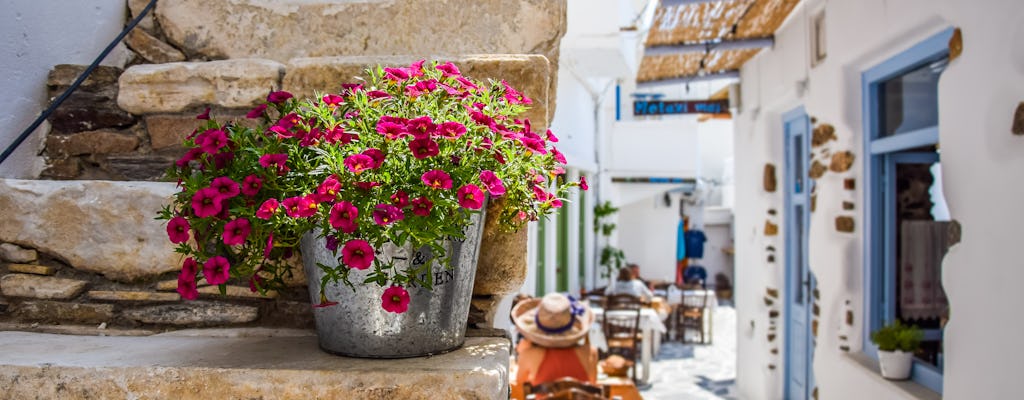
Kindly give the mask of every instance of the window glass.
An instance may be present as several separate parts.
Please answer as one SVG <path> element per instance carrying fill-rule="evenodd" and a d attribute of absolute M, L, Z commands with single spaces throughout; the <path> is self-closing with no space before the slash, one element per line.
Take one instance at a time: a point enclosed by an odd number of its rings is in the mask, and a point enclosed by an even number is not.
<path fill-rule="evenodd" d="M 886 137 L 896 135 L 938 125 L 938 79 L 948 62 L 946 57 L 942 57 L 886 81 L 882 81 L 879 85 L 879 137 Z"/>

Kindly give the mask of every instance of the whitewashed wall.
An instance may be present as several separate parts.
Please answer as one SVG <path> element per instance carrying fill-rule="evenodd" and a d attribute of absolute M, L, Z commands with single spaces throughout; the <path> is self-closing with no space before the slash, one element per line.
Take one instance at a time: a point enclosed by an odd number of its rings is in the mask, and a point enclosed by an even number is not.
<path fill-rule="evenodd" d="M 125 0 L 62 1 L 58 6 L 30 0 L 6 0 L 0 10 L 0 53 L 0 85 L 4 90 L 4 95 L 0 97 L 0 128 L 0 152 L 8 146 L 23 130 L 29 126 L 48 103 L 45 84 L 48 72 L 55 64 L 89 64 L 123 28 L 127 8 Z M 37 176 L 42 168 L 42 161 L 36 156 L 42 147 L 41 136 L 49 127 L 44 123 L 11 157 L 0 166 L 0 176 L 12 178 L 28 178 Z M 105 65 L 124 65 L 126 53 L 122 45 L 105 60 Z"/>
<path fill-rule="evenodd" d="M 1017 44 L 1024 40 L 1024 6 L 1015 0 L 961 1 L 951 0 L 859 1 L 803 2 L 776 36 L 775 48 L 763 52 L 742 69 L 742 112 L 736 120 L 736 256 L 738 327 L 738 388 L 745 399 L 782 398 L 782 367 L 780 357 L 770 355 L 770 348 L 782 345 L 766 341 L 768 318 L 763 299 L 766 287 L 782 288 L 783 264 L 765 265 L 763 248 L 770 243 L 782 251 L 782 236 L 765 238 L 762 231 L 768 208 L 782 209 L 781 193 L 764 193 L 761 182 L 763 165 L 768 162 L 783 166 L 781 114 L 803 104 L 810 115 L 834 125 L 840 140 L 831 147 L 851 149 L 858 155 L 850 174 L 858 179 L 856 192 L 842 191 L 841 177 L 831 173 L 818 181 L 819 193 L 810 228 L 810 264 L 821 290 L 821 319 L 814 368 L 822 399 L 915 398 L 858 364 L 839 349 L 839 334 L 848 334 L 852 355 L 861 348 L 863 211 L 861 72 L 952 25 L 963 29 L 963 56 L 952 62 L 942 76 L 939 87 L 940 133 L 945 194 L 953 218 L 963 225 L 963 239 L 945 257 L 943 283 L 951 303 L 952 317 L 945 331 L 945 399 L 1019 398 L 1019 361 L 1024 355 L 1019 339 L 1024 323 L 1017 315 L 1024 296 L 1018 285 L 1024 280 L 1024 246 L 1018 245 L 1024 218 L 1020 205 L 1024 197 L 1024 137 L 1009 134 L 1014 109 L 1024 98 L 1024 47 Z M 809 69 L 806 24 L 809 11 L 826 7 L 828 58 L 814 69 Z M 833 222 L 845 199 L 857 202 L 855 235 L 836 233 Z M 845 300 L 850 300 L 855 322 L 853 329 L 844 326 Z M 807 91 L 797 89 L 806 78 Z"/>

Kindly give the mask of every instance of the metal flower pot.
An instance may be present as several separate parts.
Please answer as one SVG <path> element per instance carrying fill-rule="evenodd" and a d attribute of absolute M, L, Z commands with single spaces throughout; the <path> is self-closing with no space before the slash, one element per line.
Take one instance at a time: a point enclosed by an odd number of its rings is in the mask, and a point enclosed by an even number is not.
<path fill-rule="evenodd" d="M 381 296 L 386 288 L 371 284 L 361 284 L 371 270 L 351 270 L 349 277 L 356 289 L 340 284 L 330 284 L 325 291 L 327 298 L 339 304 L 313 310 L 320 346 L 324 351 L 338 355 L 369 358 L 404 358 L 444 353 L 458 348 L 464 343 L 467 321 L 483 227 L 484 212 L 471 217 L 471 224 L 463 229 L 467 237 L 463 240 L 447 240 L 443 244 L 451 256 L 451 269 L 434 265 L 431 290 L 419 287 L 407 287 L 410 297 L 409 309 L 404 313 L 398 314 L 385 311 L 381 305 Z M 300 246 L 312 304 L 319 303 L 320 284 L 324 273 L 316 264 L 337 265 L 337 257 L 325 247 L 326 241 L 312 232 L 302 238 Z M 394 260 L 398 268 L 403 269 L 411 263 L 422 263 L 429 258 L 430 248 L 412 249 L 411 245 L 400 247 L 389 244 L 378 250 L 377 259 Z"/>

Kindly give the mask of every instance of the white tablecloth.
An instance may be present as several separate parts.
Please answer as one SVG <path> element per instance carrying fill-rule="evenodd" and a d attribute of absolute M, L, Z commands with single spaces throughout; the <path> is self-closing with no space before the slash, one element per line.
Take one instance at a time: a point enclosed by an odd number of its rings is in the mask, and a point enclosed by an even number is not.
<path fill-rule="evenodd" d="M 640 324 L 639 328 L 643 334 L 641 361 L 642 365 L 641 382 L 647 383 L 650 376 L 650 364 L 653 354 L 660 346 L 661 335 L 667 332 L 667 328 L 663 322 L 661 315 L 653 309 L 649 308 L 641 308 Z M 589 337 L 592 345 L 602 350 L 607 350 L 607 343 L 600 323 L 603 319 L 604 311 L 601 307 L 590 307 L 594 314 L 596 323 L 592 324 Z M 613 311 L 613 313 L 629 313 L 629 311 Z"/>

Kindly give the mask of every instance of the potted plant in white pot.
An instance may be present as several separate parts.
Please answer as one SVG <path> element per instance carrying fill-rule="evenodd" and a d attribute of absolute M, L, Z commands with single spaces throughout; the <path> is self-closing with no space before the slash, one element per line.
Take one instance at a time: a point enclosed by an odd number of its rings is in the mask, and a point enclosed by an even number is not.
<path fill-rule="evenodd" d="M 915 326 L 902 325 L 898 319 L 871 334 L 871 339 L 878 347 L 879 360 L 882 377 L 893 380 L 904 380 L 909 378 L 911 371 L 913 355 L 918 348 L 923 337 L 923 332 Z"/>

